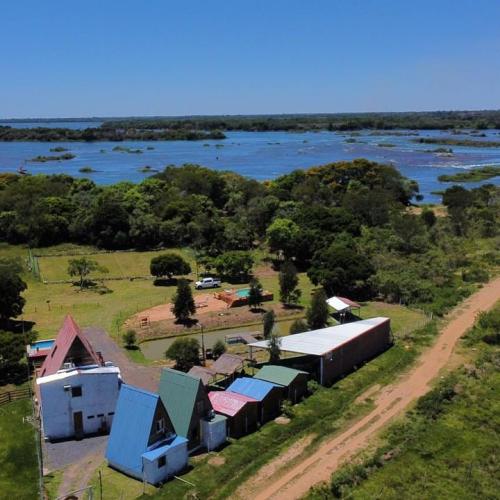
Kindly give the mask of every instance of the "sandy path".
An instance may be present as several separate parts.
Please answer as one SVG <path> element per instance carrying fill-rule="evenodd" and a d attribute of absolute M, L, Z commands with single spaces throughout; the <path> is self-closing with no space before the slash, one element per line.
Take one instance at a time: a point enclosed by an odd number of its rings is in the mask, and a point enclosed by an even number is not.
<path fill-rule="evenodd" d="M 423 353 L 416 367 L 394 384 L 386 387 L 375 399 L 375 409 L 343 433 L 326 442 L 315 452 L 280 477 L 272 478 L 266 482 L 268 486 L 259 491 L 254 491 L 253 498 L 260 500 L 269 499 L 294 499 L 302 497 L 311 487 L 320 482 L 328 480 L 337 467 L 366 446 L 371 438 L 392 419 L 402 413 L 409 405 L 428 391 L 431 383 L 439 374 L 440 370 L 446 365 L 458 340 L 473 324 L 477 312 L 491 308 L 500 297 L 500 279 L 499 277 L 482 288 L 454 310 L 433 346 Z"/>

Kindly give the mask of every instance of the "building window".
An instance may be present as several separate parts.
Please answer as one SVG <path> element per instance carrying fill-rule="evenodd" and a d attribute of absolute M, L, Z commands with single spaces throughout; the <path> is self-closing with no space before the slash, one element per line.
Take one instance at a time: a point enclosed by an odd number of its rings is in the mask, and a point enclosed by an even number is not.
<path fill-rule="evenodd" d="M 97 414 L 97 416 L 98 418 L 103 417 L 104 417 L 104 414 Z"/>
<path fill-rule="evenodd" d="M 156 431 L 157 433 L 161 433 L 165 432 L 165 419 L 162 417 L 156 421 Z"/>
<path fill-rule="evenodd" d="M 80 386 L 75 386 L 71 388 L 71 391 L 72 397 L 81 397 L 82 395 L 82 387 Z"/>
<path fill-rule="evenodd" d="M 114 412 L 108 412 L 108 416 L 110 416 L 114 415 Z"/>
<path fill-rule="evenodd" d="M 92 419 L 96 418 L 92 415 L 91 415 L 86 418 L 90 419 Z"/>
<path fill-rule="evenodd" d="M 161 468 L 165 466 L 166 464 L 166 456 L 162 456 L 158 458 L 158 468 Z"/>

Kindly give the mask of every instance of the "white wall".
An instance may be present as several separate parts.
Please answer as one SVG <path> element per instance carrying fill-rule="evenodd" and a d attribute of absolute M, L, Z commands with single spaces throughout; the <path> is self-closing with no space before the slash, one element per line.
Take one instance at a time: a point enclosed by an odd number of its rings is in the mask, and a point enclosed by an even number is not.
<path fill-rule="evenodd" d="M 144 469 L 144 473 L 146 481 L 152 484 L 163 482 L 175 475 L 186 467 L 188 459 L 188 454 L 187 441 L 186 443 L 182 443 L 168 450 L 166 454 L 166 465 L 158 469 L 158 459 L 153 461 L 143 460 Z"/>
<path fill-rule="evenodd" d="M 220 446 L 226 441 L 227 431 L 227 419 L 221 419 L 219 415 L 218 420 L 210 421 L 203 419 L 201 420 L 202 436 L 202 440 L 208 451 L 212 451 Z"/>
<path fill-rule="evenodd" d="M 83 412 L 83 428 L 84 434 L 90 434 L 98 432 L 103 422 L 110 428 L 114 413 L 119 391 L 119 373 L 115 368 L 104 374 L 105 369 L 100 369 L 98 373 L 79 371 L 68 372 L 64 377 L 45 377 L 50 381 L 42 382 L 44 379 L 39 379 L 41 414 L 44 436 L 51 440 L 72 437 L 74 436 L 74 425 L 73 414 L 79 411 Z M 63 390 L 66 385 L 82 386 L 82 397 L 72 397 L 71 390 Z"/>

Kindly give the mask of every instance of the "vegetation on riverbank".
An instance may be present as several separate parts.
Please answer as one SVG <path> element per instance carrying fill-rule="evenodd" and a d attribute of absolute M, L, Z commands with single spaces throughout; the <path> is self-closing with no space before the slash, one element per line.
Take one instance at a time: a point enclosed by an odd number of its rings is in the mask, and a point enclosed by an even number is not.
<path fill-rule="evenodd" d="M 69 153 L 64 153 L 66 154 L 48 156 L 40 155 L 29 160 L 31 162 L 38 162 L 42 163 L 52 161 L 61 161 L 75 159 L 76 155 Z"/>
<path fill-rule="evenodd" d="M 500 141 L 476 140 L 467 139 L 443 138 L 428 137 L 424 138 L 422 137 L 417 139 L 413 139 L 412 142 L 423 144 L 436 144 L 440 145 L 461 146 L 483 148 L 500 148 Z"/>
<path fill-rule="evenodd" d="M 459 172 L 455 174 L 451 175 L 440 175 L 437 179 L 441 182 L 456 182 L 460 183 L 465 182 L 476 182 L 500 176 L 500 166 L 487 166 L 483 167 L 474 169 L 463 172 Z"/>
<path fill-rule="evenodd" d="M 309 499 L 354 498 L 495 498 L 500 488 L 500 479 L 495 458 L 500 444 L 495 419 L 500 411 L 500 373 L 497 368 L 500 361 L 499 337 L 500 321 L 500 305 L 491 311 L 480 315 L 475 326 L 464 339 L 461 345 L 476 352 L 474 364 L 468 364 L 441 379 L 435 388 L 420 399 L 404 420 L 392 425 L 385 434 L 384 442 L 378 449 L 359 461 L 343 467 L 334 474 L 329 485 L 318 488 L 309 495 Z"/>
<path fill-rule="evenodd" d="M 82 129 L 54 128 L 39 127 L 35 128 L 17 128 L 0 125 L 0 142 L 26 141 L 31 142 L 82 142 L 105 141 L 123 141 L 127 140 L 150 141 L 179 140 L 191 140 L 224 139 L 225 135 L 221 131 L 217 130 L 206 131 L 202 130 L 196 130 L 189 128 L 162 128 L 158 130 L 147 130 L 134 127 L 123 128 L 123 127 L 112 128 L 108 126 Z"/>
<path fill-rule="evenodd" d="M 318 130 L 345 131 L 367 129 L 383 130 L 402 129 L 414 130 L 425 129 L 475 129 L 500 128 L 500 111 L 442 111 L 437 112 L 365 113 L 311 114 L 289 115 L 216 116 L 208 116 L 164 118 L 134 118 L 122 120 L 105 120 L 103 127 L 117 128 L 122 127 L 135 127 L 141 129 L 153 129 L 185 127 L 190 127 L 194 129 L 209 130 L 279 131 L 295 131 Z M 401 130 L 401 134 L 409 134 Z"/>

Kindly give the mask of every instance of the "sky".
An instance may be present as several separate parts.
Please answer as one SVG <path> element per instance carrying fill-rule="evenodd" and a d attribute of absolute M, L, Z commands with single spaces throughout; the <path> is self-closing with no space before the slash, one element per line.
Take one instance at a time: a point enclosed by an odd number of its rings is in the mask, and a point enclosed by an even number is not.
<path fill-rule="evenodd" d="M 84 0 L 17 0 L 3 3 L 0 16 L 0 118 L 47 117 L 127 116 L 344 112 L 466 109 L 500 109 L 500 1 L 496 0 L 199 0 Z"/>

